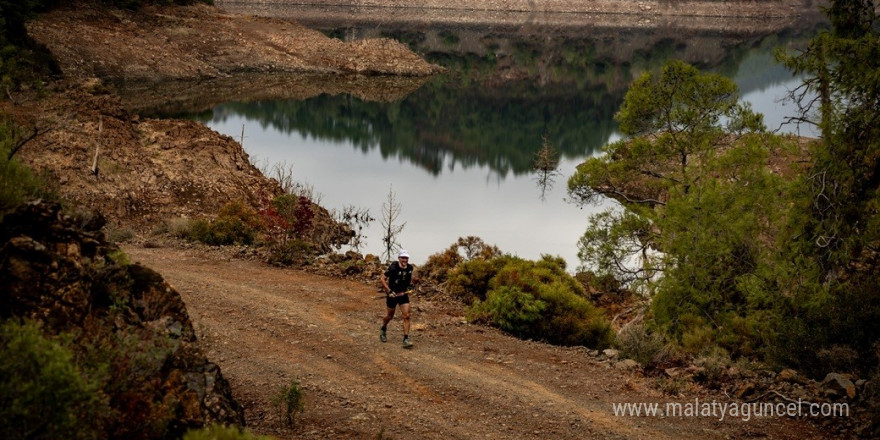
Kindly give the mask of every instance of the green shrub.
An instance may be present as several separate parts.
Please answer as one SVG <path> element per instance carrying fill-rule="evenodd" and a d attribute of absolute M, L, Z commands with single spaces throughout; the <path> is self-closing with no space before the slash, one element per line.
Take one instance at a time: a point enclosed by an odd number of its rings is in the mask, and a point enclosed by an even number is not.
<path fill-rule="evenodd" d="M 295 414 L 304 412 L 304 395 L 297 381 L 293 379 L 288 386 L 282 387 L 278 394 L 273 399 L 273 403 L 279 410 L 282 419 L 288 427 L 295 424 Z"/>
<path fill-rule="evenodd" d="M 238 244 L 249 244 L 253 243 L 256 236 L 256 230 L 251 228 L 245 223 L 236 218 L 228 217 L 220 217 L 210 224 L 210 237 L 206 242 L 219 245 Z"/>
<path fill-rule="evenodd" d="M 276 243 L 271 245 L 268 254 L 267 260 L 270 264 L 274 264 L 283 266 L 300 265 L 304 265 L 308 263 L 310 257 L 316 253 L 315 247 L 311 244 L 303 240 L 297 239 L 289 239 L 281 243 Z"/>
<path fill-rule="evenodd" d="M 420 268 L 420 276 L 423 280 L 435 282 L 439 284 L 445 282 L 448 278 L 450 272 L 458 265 L 465 261 L 453 246 L 442 252 L 430 255 L 424 264 Z"/>
<path fill-rule="evenodd" d="M 296 212 L 300 204 L 299 198 L 300 197 L 292 194 L 283 194 L 276 197 L 271 201 L 271 205 L 279 217 L 280 216 L 288 225 L 288 227 L 296 222 Z"/>
<path fill-rule="evenodd" d="M 191 223 L 187 234 L 189 239 L 212 245 L 253 244 L 263 229 L 263 222 L 256 210 L 241 202 L 236 201 L 224 205 L 219 212 L 217 218 L 211 221 L 203 219 L 196 220 Z"/>
<path fill-rule="evenodd" d="M 692 384 L 691 380 L 684 376 L 671 377 L 661 376 L 656 379 L 656 387 L 665 395 L 674 396 L 678 396 L 685 392 L 690 388 Z"/>
<path fill-rule="evenodd" d="M 198 430 L 189 430 L 182 438 L 182 440 L 272 440 L 274 437 L 257 435 L 251 433 L 238 427 L 232 426 L 224 426 L 215 424 Z"/>
<path fill-rule="evenodd" d="M 0 326 L 0 439 L 88 439 L 101 437 L 102 420 L 108 411 L 106 400 L 100 390 L 101 385 L 91 377 L 83 373 L 75 363 L 73 353 L 61 344 L 43 336 L 39 326 L 33 323 L 22 324 L 9 319 Z"/>
<path fill-rule="evenodd" d="M 469 236 L 465 238 L 458 238 L 457 242 L 444 251 L 430 256 L 427 260 L 420 268 L 420 277 L 424 280 L 440 283 L 447 281 L 451 272 L 460 264 L 464 262 L 476 259 L 482 259 L 487 260 L 502 255 L 501 251 L 495 246 L 487 245 L 482 239 L 473 236 Z"/>
<path fill-rule="evenodd" d="M 444 45 L 449 46 L 454 46 L 459 43 L 460 39 L 457 35 L 450 31 L 446 30 L 443 30 L 437 33 Z"/>
<path fill-rule="evenodd" d="M 717 344 L 729 352 L 733 358 L 747 357 L 753 359 L 761 356 L 763 349 L 770 341 L 773 333 L 772 328 L 778 316 L 773 311 L 756 310 L 746 314 L 728 313 L 721 315 L 717 318 L 721 324 L 719 328 Z"/>
<path fill-rule="evenodd" d="M 85 370 L 93 373 L 100 381 L 103 393 L 110 397 L 110 409 L 107 413 L 108 423 L 105 435 L 111 438 L 137 438 L 152 439 L 179 436 L 182 432 L 182 426 L 178 423 L 183 406 L 177 399 L 168 399 L 173 394 L 166 394 L 157 378 L 162 378 L 162 372 L 180 341 L 163 334 L 148 332 L 135 333 L 134 329 L 112 332 L 106 328 L 118 317 L 125 316 L 134 305 L 129 298 L 113 290 L 120 285 L 96 285 L 99 295 L 113 302 L 108 307 L 109 313 L 100 329 L 77 335 L 77 361 Z M 162 400 L 163 393 L 166 399 Z"/>
<path fill-rule="evenodd" d="M 526 292 L 535 293 L 548 284 L 556 282 L 562 283 L 564 289 L 577 296 L 584 297 L 585 293 L 583 285 L 565 271 L 565 261 L 561 258 L 544 255 L 541 260 L 534 262 L 517 258 L 510 258 L 492 280 L 492 287 L 504 285 L 519 285 Z"/>
<path fill-rule="evenodd" d="M 211 220 L 207 219 L 196 219 L 188 223 L 188 227 L 182 232 L 186 234 L 185 238 L 192 241 L 202 242 L 208 244 L 216 244 L 211 228 Z"/>
<path fill-rule="evenodd" d="M 505 263 L 502 258 L 490 260 L 472 260 L 465 263 L 461 264 L 449 273 L 447 281 L 447 291 L 450 295 L 463 301 L 467 304 L 471 304 L 476 300 L 485 300 L 489 287 L 489 282 L 496 274 L 500 268 L 499 265 Z"/>
<path fill-rule="evenodd" d="M 509 256 L 505 256 L 487 260 L 473 260 L 462 264 L 451 273 L 447 286 L 452 295 L 473 302 L 468 314 L 474 320 L 488 322 L 520 337 L 536 339 L 559 345 L 582 345 L 600 348 L 608 347 L 613 342 L 613 333 L 609 323 L 602 313 L 585 298 L 585 291 L 580 283 L 565 271 L 564 260 L 547 256 L 536 262 Z"/>
<path fill-rule="evenodd" d="M 614 334 L 609 323 L 602 312 L 586 299 L 571 290 L 571 279 L 564 281 L 557 281 L 541 286 L 537 296 L 548 304 L 549 308 L 545 312 L 540 326 L 541 338 L 551 343 L 568 346 L 581 345 L 602 349 L 612 345 L 614 338 Z"/>
<path fill-rule="evenodd" d="M 700 318 L 689 314 L 684 314 L 681 318 L 683 332 L 681 336 L 681 346 L 684 351 L 693 355 L 697 355 L 705 352 L 715 346 L 717 335 L 715 329 Z"/>
<path fill-rule="evenodd" d="M 121 249 L 117 248 L 109 253 L 107 257 L 117 265 L 122 266 L 126 266 L 131 264 L 131 261 L 128 255 Z"/>
<path fill-rule="evenodd" d="M 514 286 L 504 286 L 489 292 L 485 301 L 478 301 L 468 312 L 468 319 L 473 322 L 478 321 L 490 322 L 505 331 L 517 336 L 527 338 L 534 337 L 536 328 L 535 324 L 541 317 L 542 312 L 546 309 L 547 305 L 530 294 L 525 292 Z"/>

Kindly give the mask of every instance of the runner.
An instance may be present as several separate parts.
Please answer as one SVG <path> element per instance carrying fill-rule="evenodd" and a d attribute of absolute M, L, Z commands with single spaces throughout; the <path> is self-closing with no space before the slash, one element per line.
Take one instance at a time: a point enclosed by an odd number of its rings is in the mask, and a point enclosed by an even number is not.
<path fill-rule="evenodd" d="M 410 323 L 410 301 L 408 293 L 413 279 L 414 266 L 408 263 L 409 259 L 409 253 L 405 250 L 401 250 L 398 256 L 398 261 L 392 263 L 381 277 L 382 284 L 386 293 L 386 299 L 387 313 L 383 320 L 383 324 L 380 330 L 380 339 L 383 343 L 387 341 L 387 324 L 393 319 L 397 306 L 399 306 L 402 314 L 403 324 L 403 348 L 411 348 L 412 344 L 409 339 Z"/>

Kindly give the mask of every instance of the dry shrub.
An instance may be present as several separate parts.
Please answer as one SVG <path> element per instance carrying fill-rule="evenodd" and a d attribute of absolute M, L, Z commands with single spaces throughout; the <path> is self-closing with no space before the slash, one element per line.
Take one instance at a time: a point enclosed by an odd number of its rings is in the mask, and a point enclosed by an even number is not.
<path fill-rule="evenodd" d="M 105 236 L 108 241 L 114 243 L 123 243 L 132 240 L 136 235 L 133 229 L 116 225 L 107 225 L 105 228 Z"/>
<path fill-rule="evenodd" d="M 635 360 L 644 366 L 648 367 L 662 362 L 668 357 L 669 351 L 662 335 L 647 328 L 641 320 L 630 324 L 621 329 L 617 336 L 617 343 L 622 355 Z"/>
<path fill-rule="evenodd" d="M 189 235 L 192 228 L 193 220 L 185 217 L 174 217 L 176 218 L 167 219 L 163 221 L 158 225 L 155 228 L 151 233 L 151 235 L 156 236 L 166 234 L 178 238 L 187 238 Z"/>
<path fill-rule="evenodd" d="M 694 360 L 694 365 L 700 368 L 700 374 L 696 375 L 694 378 L 705 382 L 708 386 L 717 388 L 727 375 L 729 369 L 733 363 L 728 352 L 721 347 L 713 346 L 707 353 L 699 357 Z"/>

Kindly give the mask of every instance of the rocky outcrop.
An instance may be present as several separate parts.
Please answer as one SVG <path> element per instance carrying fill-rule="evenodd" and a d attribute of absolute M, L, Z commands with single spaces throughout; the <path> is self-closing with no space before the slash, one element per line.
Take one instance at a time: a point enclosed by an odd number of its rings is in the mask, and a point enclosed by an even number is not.
<path fill-rule="evenodd" d="M 3 217 L 0 238 L 0 278 L 3 289 L 0 295 L 0 319 L 34 319 L 48 335 L 70 334 L 78 362 L 100 366 L 106 373 L 101 392 L 105 394 L 111 410 L 103 429 L 108 438 L 177 438 L 187 429 L 215 422 L 242 425 L 244 421 L 242 409 L 232 396 L 230 387 L 217 365 L 209 361 L 202 352 L 184 303 L 178 293 L 155 272 L 143 266 L 127 264 L 119 249 L 105 241 L 101 231 L 104 221 L 99 215 L 68 216 L 56 205 L 34 201 Z"/>
<path fill-rule="evenodd" d="M 820 384 L 820 388 L 823 394 L 833 398 L 837 398 L 841 397 L 849 399 L 853 399 L 857 397 L 856 385 L 845 375 L 837 373 L 828 373 Z"/>

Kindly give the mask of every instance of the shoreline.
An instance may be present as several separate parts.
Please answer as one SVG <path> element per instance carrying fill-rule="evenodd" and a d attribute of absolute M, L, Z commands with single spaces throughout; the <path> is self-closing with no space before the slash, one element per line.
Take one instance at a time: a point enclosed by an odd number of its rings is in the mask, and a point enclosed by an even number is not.
<path fill-rule="evenodd" d="M 292 2 L 287 0 L 243 0 L 236 1 L 216 0 L 214 5 L 221 7 L 234 5 L 243 6 L 253 6 L 257 5 L 277 7 L 301 6 L 311 8 L 345 8 L 363 10 L 368 8 L 397 9 L 410 9 L 475 12 L 480 11 L 507 12 L 537 14 L 546 13 L 585 14 L 624 14 L 657 15 L 685 17 L 701 16 L 724 17 L 789 17 L 792 11 L 805 10 L 813 10 L 822 1 L 806 0 L 781 0 L 766 2 L 758 2 L 747 0 L 694 1 L 626 0 L 543 0 L 539 6 L 535 0 L 357 0 L 350 1 L 329 0 L 296 0 Z"/>
<path fill-rule="evenodd" d="M 554 33 L 578 35 L 587 32 L 615 32 L 621 29 L 674 29 L 687 32 L 709 32 L 750 34 L 770 32 L 802 23 L 823 21 L 824 17 L 810 1 L 786 3 L 783 9 L 757 5 L 749 2 L 694 2 L 705 6 L 695 7 L 690 14 L 677 13 L 667 5 L 662 8 L 651 6 L 650 2 L 624 2 L 629 4 L 642 6 L 635 8 L 621 8 L 612 3 L 589 10 L 571 11 L 544 9 L 513 11 L 443 7 L 402 6 L 389 3 L 384 5 L 320 4 L 301 2 L 294 4 L 278 1 L 236 1 L 216 0 L 216 7 L 231 13 L 292 20 L 314 29 L 325 27 L 367 28 L 424 27 L 459 29 L 487 28 L 496 31 L 527 33 Z M 735 8 L 717 9 L 719 4 L 748 5 L 737 14 Z"/>

